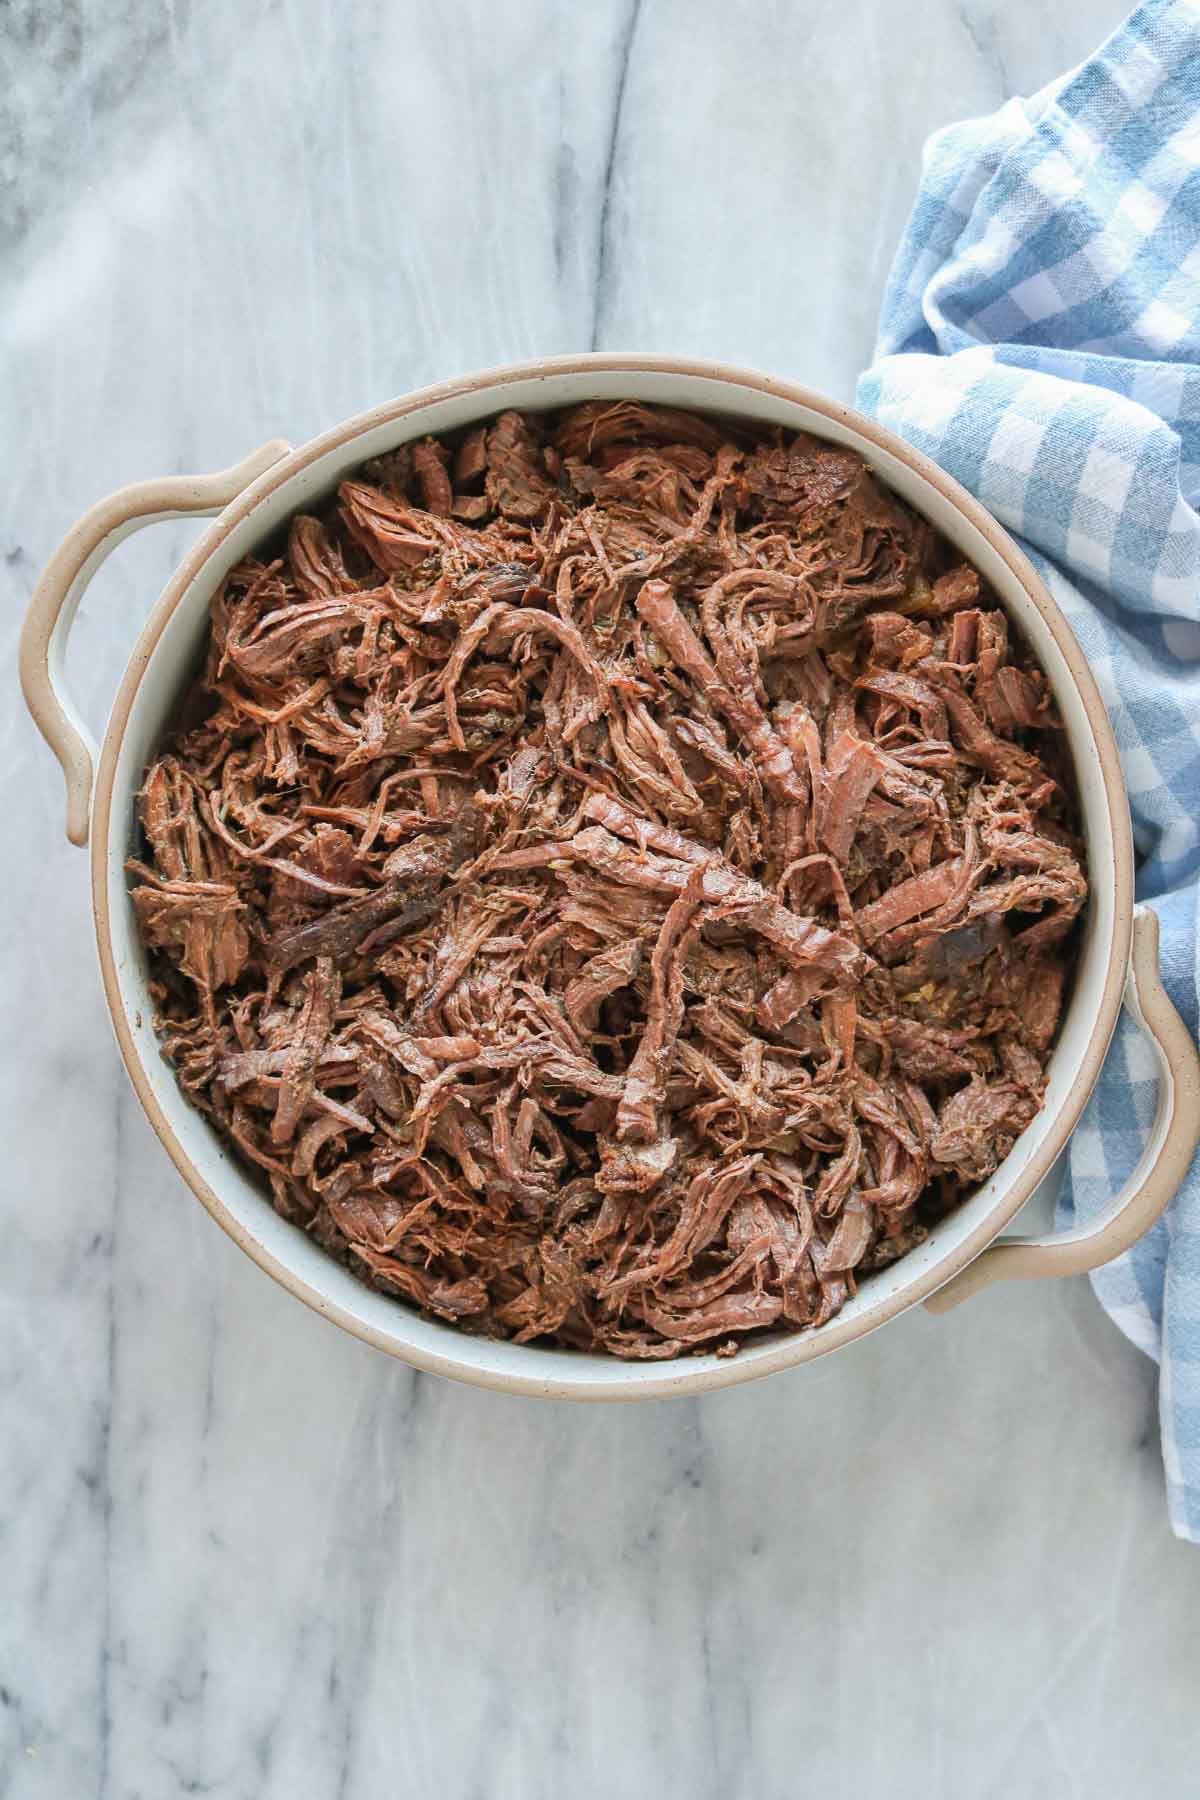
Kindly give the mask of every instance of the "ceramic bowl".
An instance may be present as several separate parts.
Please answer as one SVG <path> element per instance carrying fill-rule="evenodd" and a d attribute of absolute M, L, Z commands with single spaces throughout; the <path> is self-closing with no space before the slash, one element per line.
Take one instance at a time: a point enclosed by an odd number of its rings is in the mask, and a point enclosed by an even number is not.
<path fill-rule="evenodd" d="M 1063 614 L 1012 539 L 961 486 L 906 444 L 836 402 L 784 382 L 719 365 L 630 355 L 592 355 L 493 370 L 420 391 L 355 417 L 297 449 L 275 441 L 221 475 L 136 483 L 97 505 L 68 535 L 35 592 L 25 626 L 20 667 L 27 703 L 68 777 L 68 836 L 90 846 L 91 890 L 101 974 L 120 1052 L 148 1119 L 186 1183 L 219 1224 L 269 1275 L 327 1319 L 414 1366 L 487 1387 L 549 1397 L 634 1400 L 724 1387 L 817 1358 L 864 1335 L 923 1299 L 943 1308 L 998 1276 L 1076 1273 L 1119 1254 L 1157 1217 L 1187 1168 L 1200 1128 L 1200 1080 L 1194 1048 L 1157 980 L 1157 925 L 1151 913 L 1135 918 L 1130 820 L 1116 745 L 1094 681 Z M 903 1260 L 866 1278 L 840 1312 L 821 1328 L 750 1342 L 733 1359 L 699 1354 L 652 1364 L 472 1337 L 364 1285 L 273 1209 L 264 1191 L 181 1094 L 155 1043 L 147 965 L 136 931 L 124 866 L 133 839 L 136 791 L 204 645 L 210 601 L 228 571 L 298 510 L 311 508 L 365 460 L 422 435 L 457 430 L 509 408 L 547 410 L 596 399 L 633 399 L 803 430 L 860 453 L 881 480 L 928 520 L 980 571 L 1026 639 L 1050 680 L 1074 756 L 1092 888 L 1076 977 L 1049 1068 L 1045 1105 L 992 1177 Z M 1067 1235 L 994 1242 L 1059 1156 L 1096 1080 L 1123 999 L 1139 1013 L 1160 1050 L 1160 1113 L 1141 1165 L 1099 1220 Z M 98 754 L 63 689 L 63 651 L 75 608 L 92 572 L 123 535 L 159 518 L 191 513 L 219 514 L 177 569 L 134 647 Z"/>

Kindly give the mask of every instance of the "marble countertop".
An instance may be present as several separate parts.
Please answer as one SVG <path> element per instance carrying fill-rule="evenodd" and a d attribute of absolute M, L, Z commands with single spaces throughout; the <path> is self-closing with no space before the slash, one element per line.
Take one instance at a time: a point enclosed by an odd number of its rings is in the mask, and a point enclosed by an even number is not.
<path fill-rule="evenodd" d="M 918 1311 L 822 1364 L 708 1398 L 604 1410 L 510 1400 L 415 1375 L 322 1323 L 257 1272 L 185 1193 L 139 1111 L 115 1057 L 94 966 L 82 858 L 64 843 L 61 777 L 18 707 L 10 673 L 19 618 L 40 565 L 87 503 L 132 477 L 222 466 L 271 435 L 299 440 L 382 397 L 474 366 L 589 346 L 699 353 L 760 366 L 847 397 L 869 350 L 882 281 L 931 128 L 1040 86 L 1116 23 L 1121 0 L 1087 0 L 1050 18 L 1034 0 L 740 0 L 485 0 L 460 6 L 224 0 L 13 0 L 0 17 L 0 348 L 5 403 L 0 628 L 9 675 L 1 780 L 7 829 L 0 971 L 10 1000 L 0 1073 L 6 1164 L 0 1303 L 0 1792 L 5 1800 L 159 1800 L 160 1796 L 642 1800 L 784 1800 L 804 1792 L 869 1800 L 1104 1800 L 1195 1790 L 1200 1554 L 1170 1538 L 1164 1511 L 1152 1368 L 1116 1332 L 1081 1281 L 996 1288 L 942 1321 Z M 92 587 L 72 645 L 71 676 L 92 719 L 102 720 L 135 628 L 193 531 L 168 523 L 124 547 Z"/>

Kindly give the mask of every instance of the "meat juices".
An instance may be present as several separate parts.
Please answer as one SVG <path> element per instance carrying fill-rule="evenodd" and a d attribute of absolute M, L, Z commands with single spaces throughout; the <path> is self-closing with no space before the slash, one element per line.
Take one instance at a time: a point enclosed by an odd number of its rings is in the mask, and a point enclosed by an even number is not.
<path fill-rule="evenodd" d="M 148 770 L 139 804 L 144 853 L 130 864 L 133 906 L 154 966 L 158 1032 L 184 1092 L 267 1184 L 276 1207 L 369 1282 L 471 1332 L 653 1359 L 705 1348 L 732 1355 L 748 1334 L 822 1325 L 865 1273 L 896 1260 L 994 1169 L 1038 1110 L 1086 890 L 1064 739 L 1047 684 L 976 575 L 849 452 L 813 440 L 641 405 L 591 403 L 555 417 L 503 414 L 488 426 L 404 447 L 359 471 L 317 517 L 296 517 L 276 555 L 240 564 L 213 602 L 208 662 L 181 715 L 189 720 Z"/>

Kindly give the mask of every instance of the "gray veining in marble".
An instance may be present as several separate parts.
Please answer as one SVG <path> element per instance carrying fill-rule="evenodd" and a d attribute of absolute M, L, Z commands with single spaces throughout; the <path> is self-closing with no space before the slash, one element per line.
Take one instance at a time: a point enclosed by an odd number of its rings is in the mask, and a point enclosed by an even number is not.
<path fill-rule="evenodd" d="M 0 529 L 5 854 L 0 969 L 8 999 L 0 1081 L 5 1156 L 0 1301 L 0 1795 L 6 1800 L 159 1800 L 159 1796 L 642 1800 L 786 1800 L 809 1793 L 866 1800 L 1100 1800 L 1197 1791 L 1200 1555 L 1168 1536 L 1150 1367 L 1116 1333 L 1081 1282 L 994 1290 L 942 1321 L 917 1312 L 829 1362 L 703 1401 L 589 1410 L 498 1398 L 415 1375 L 342 1336 L 257 1274 L 184 1192 L 117 1067 L 94 968 L 81 857 L 63 841 L 61 778 L 16 704 L 11 672 L 19 616 L 38 570 L 73 517 L 102 492 L 135 476 L 222 465 L 277 432 L 297 440 L 386 395 L 478 365 L 593 345 L 725 356 L 850 395 L 929 129 L 1041 84 L 1116 23 L 1120 0 L 1087 0 L 1050 18 L 1034 0 L 593 0 L 493 0 L 442 8 L 404 1 L 10 0 L 0 11 L 0 363 L 5 404 Z M 94 584 L 75 633 L 70 674 L 92 719 L 102 719 L 137 623 L 190 537 L 177 523 L 129 543 Z"/>

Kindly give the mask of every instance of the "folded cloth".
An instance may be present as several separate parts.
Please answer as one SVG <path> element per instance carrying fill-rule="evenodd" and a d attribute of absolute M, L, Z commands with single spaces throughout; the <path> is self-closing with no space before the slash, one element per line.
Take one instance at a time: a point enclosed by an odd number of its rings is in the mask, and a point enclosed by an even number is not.
<path fill-rule="evenodd" d="M 1200 140 L 1200 3 L 1149 0 L 1088 61 L 1035 96 L 937 133 L 926 146 L 920 190 L 886 288 L 875 362 L 859 382 L 858 406 L 937 461 L 1021 539 L 1082 643 L 1113 723 L 1130 795 L 1138 863 L 1137 892 L 1160 916 L 1162 975 L 1192 1034 L 1198 1029 L 1198 897 L 1200 893 Z M 1130 1253 L 1091 1276 L 1096 1294 L 1127 1337 L 1160 1362 L 1160 1417 L 1171 1522 L 1179 1536 L 1200 1542 L 1200 1159 L 1163 1219 Z M 1073 1138 L 1059 1221 L 1085 1220 L 1102 1207 L 1135 1165 L 1155 1109 L 1156 1081 L 1150 1048 L 1124 1014 L 1095 1093 Z"/>

